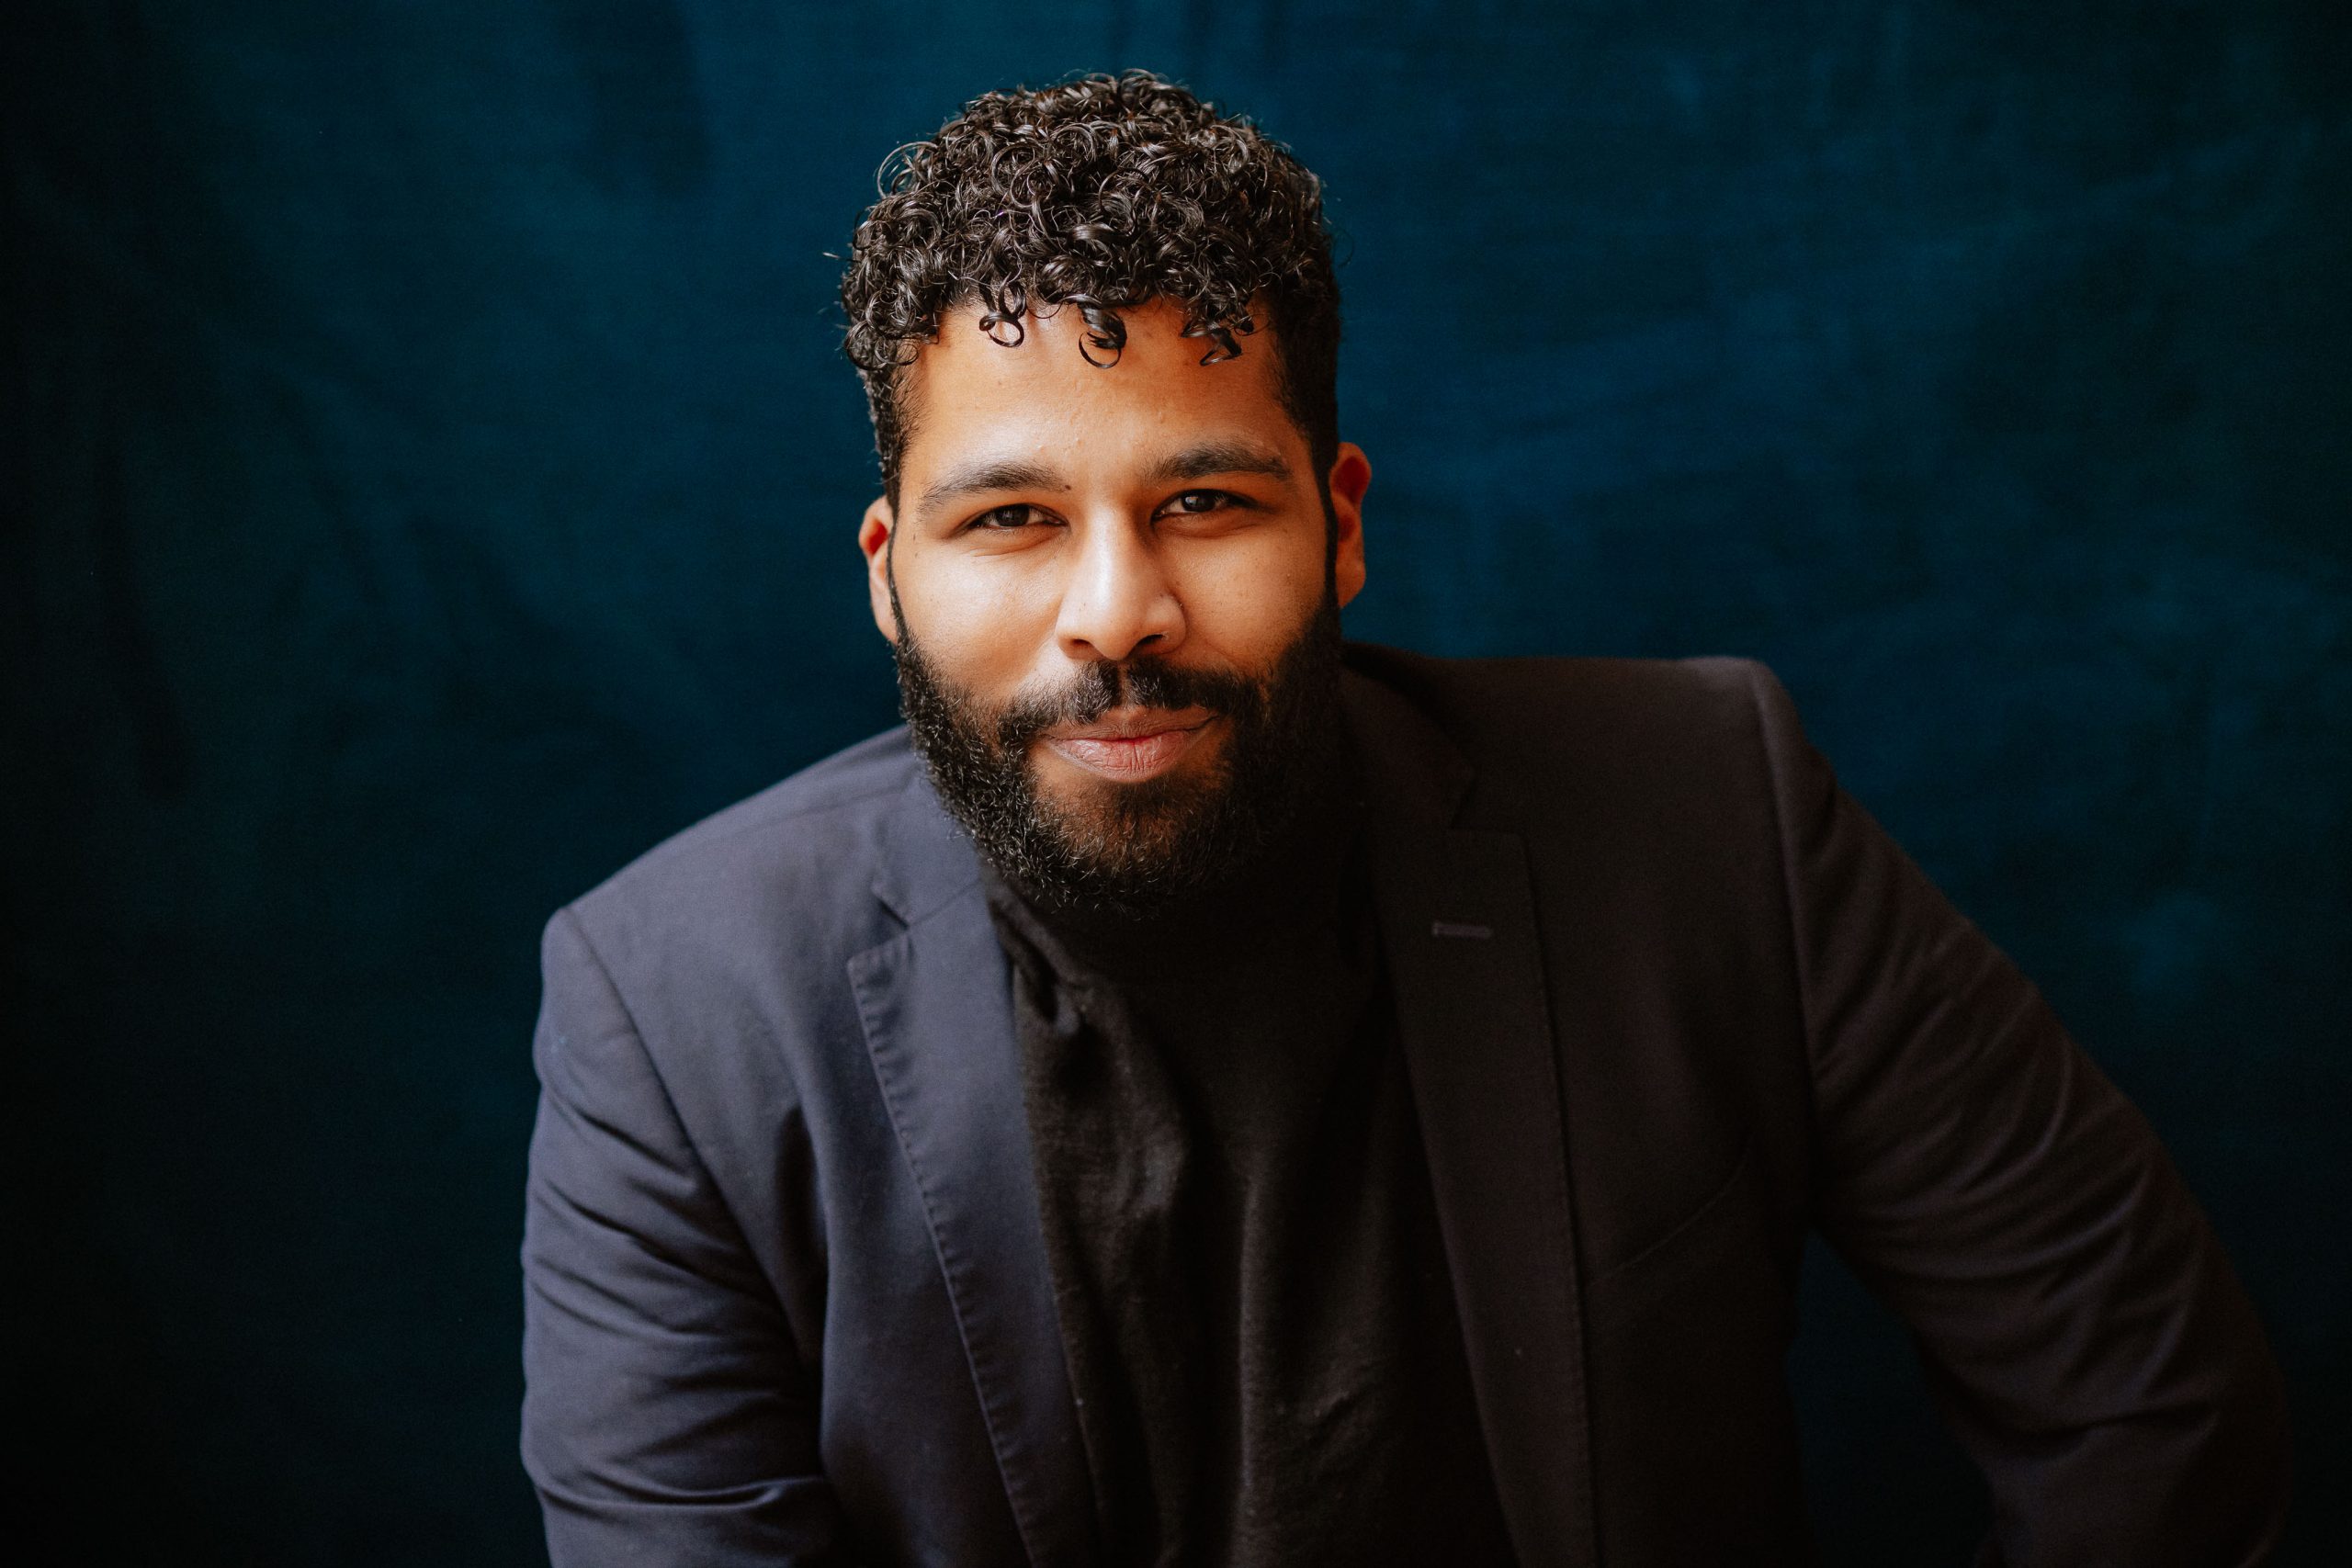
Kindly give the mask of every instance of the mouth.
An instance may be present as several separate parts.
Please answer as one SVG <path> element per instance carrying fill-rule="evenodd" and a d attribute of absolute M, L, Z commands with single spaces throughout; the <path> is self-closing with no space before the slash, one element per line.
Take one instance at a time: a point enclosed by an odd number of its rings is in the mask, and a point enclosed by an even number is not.
<path fill-rule="evenodd" d="M 1130 707 L 1113 710 L 1092 724 L 1057 727 L 1041 737 L 1044 744 L 1060 758 L 1085 771 L 1119 783 L 1139 783 L 1167 772 L 1178 762 L 1217 716 L 1201 707 L 1170 710 Z"/>

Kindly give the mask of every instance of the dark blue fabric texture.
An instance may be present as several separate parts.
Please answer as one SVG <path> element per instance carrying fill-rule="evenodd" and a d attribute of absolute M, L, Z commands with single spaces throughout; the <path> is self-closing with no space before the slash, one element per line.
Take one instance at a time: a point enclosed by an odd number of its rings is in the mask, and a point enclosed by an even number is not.
<path fill-rule="evenodd" d="M 2044 989 L 2088 1052 L 2148 1112 L 2236 1260 L 2290 1377 L 2301 1481 L 2285 1562 L 2352 1561 L 2352 16 L 2338 0 L 2191 4 L 1420 4 L 951 5 L 26 3 L 0 21 L 0 265 L 11 327 L 0 411 L 0 872 L 20 1247 L 10 1289 L 30 1408 L 27 1506 L 72 1519 L 83 1562 L 515 1564 L 540 1552 L 538 1514 L 516 1461 L 521 1196 L 539 931 L 549 911 L 668 831 L 893 721 L 893 691 L 850 540 L 875 468 L 831 304 L 840 253 L 882 157 L 985 87 L 1142 63 L 1258 117 L 1328 180 L 1343 245 L 1345 433 L 1371 452 L 1370 581 L 1350 635 L 1442 653 L 1744 654 L 1779 671 L 1847 784 Z M 1833 1563 L 1953 1561 L 1982 1529 L 1983 1491 L 1935 1422 L 1901 1336 L 1832 1262 L 1815 1258 L 1793 1368 L 1823 1557 Z"/>

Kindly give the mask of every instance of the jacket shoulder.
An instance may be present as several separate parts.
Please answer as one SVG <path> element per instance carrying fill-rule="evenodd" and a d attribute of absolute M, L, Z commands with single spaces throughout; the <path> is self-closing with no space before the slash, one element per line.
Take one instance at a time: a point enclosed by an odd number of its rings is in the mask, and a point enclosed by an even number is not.
<path fill-rule="evenodd" d="M 1350 649 L 1351 667 L 1404 695 L 1453 743 L 1488 785 L 1540 790 L 1550 803 L 1563 803 L 1562 790 L 1597 798 L 1672 800 L 1732 785 L 1760 785 L 1765 731 L 1794 725 L 1785 694 L 1769 669 L 1753 660 L 1715 657 L 1674 660 L 1575 657 L 1447 659 L 1357 644 Z"/>
<path fill-rule="evenodd" d="M 785 954 L 842 950 L 872 941 L 876 905 L 870 893 L 883 822 L 921 770 L 902 727 L 854 745 L 694 824 L 644 852 L 568 907 L 595 948 L 616 973 L 654 957 L 672 963 L 694 952 L 741 947 Z"/>

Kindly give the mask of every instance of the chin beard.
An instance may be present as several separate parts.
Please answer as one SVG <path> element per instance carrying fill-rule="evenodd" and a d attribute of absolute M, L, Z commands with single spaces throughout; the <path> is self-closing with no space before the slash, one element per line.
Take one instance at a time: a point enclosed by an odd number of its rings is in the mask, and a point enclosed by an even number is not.
<path fill-rule="evenodd" d="M 903 713 L 941 801 L 1001 874 L 1033 900 L 1062 909 L 1143 919 L 1232 882 L 1295 821 L 1303 806 L 1325 785 L 1341 751 L 1339 699 L 1340 640 L 1337 603 L 1329 594 L 1262 681 L 1228 671 L 1189 669 L 1149 658 L 1086 665 L 1066 684 L 1049 691 L 1026 691 L 993 709 L 949 682 L 932 665 L 900 617 L 895 654 Z M 1170 709 L 1198 705 L 1220 716 L 1229 732 L 1213 768 L 1189 774 L 1181 770 L 1131 785 L 1102 782 L 1069 804 L 1049 799 L 1038 789 L 1031 752 L 1045 730 L 1062 722 L 1091 723 L 1122 702 Z"/>

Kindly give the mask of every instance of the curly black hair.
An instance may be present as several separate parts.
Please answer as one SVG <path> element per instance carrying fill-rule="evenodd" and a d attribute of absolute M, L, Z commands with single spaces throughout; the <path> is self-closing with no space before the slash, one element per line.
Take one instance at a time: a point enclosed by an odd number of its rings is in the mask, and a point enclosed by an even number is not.
<path fill-rule="evenodd" d="M 1000 343 L 1019 344 L 1028 311 L 1064 306 L 1078 309 L 1087 329 L 1080 351 L 1096 365 L 1114 363 L 1126 340 L 1121 310 L 1161 299 L 1183 309 L 1186 334 L 1207 340 L 1203 364 L 1241 355 L 1240 338 L 1259 330 L 1252 306 L 1262 301 L 1274 335 L 1283 404 L 1306 437 L 1320 476 L 1336 456 L 1339 297 L 1317 178 L 1246 118 L 1222 116 L 1182 86 L 1144 71 L 1076 77 L 1045 88 L 988 93 L 971 101 L 932 138 L 894 151 L 879 171 L 880 197 L 857 224 L 842 287 L 847 352 L 865 386 L 886 491 L 895 504 L 907 428 L 899 378 L 950 310 L 978 305 L 979 328 Z"/>

